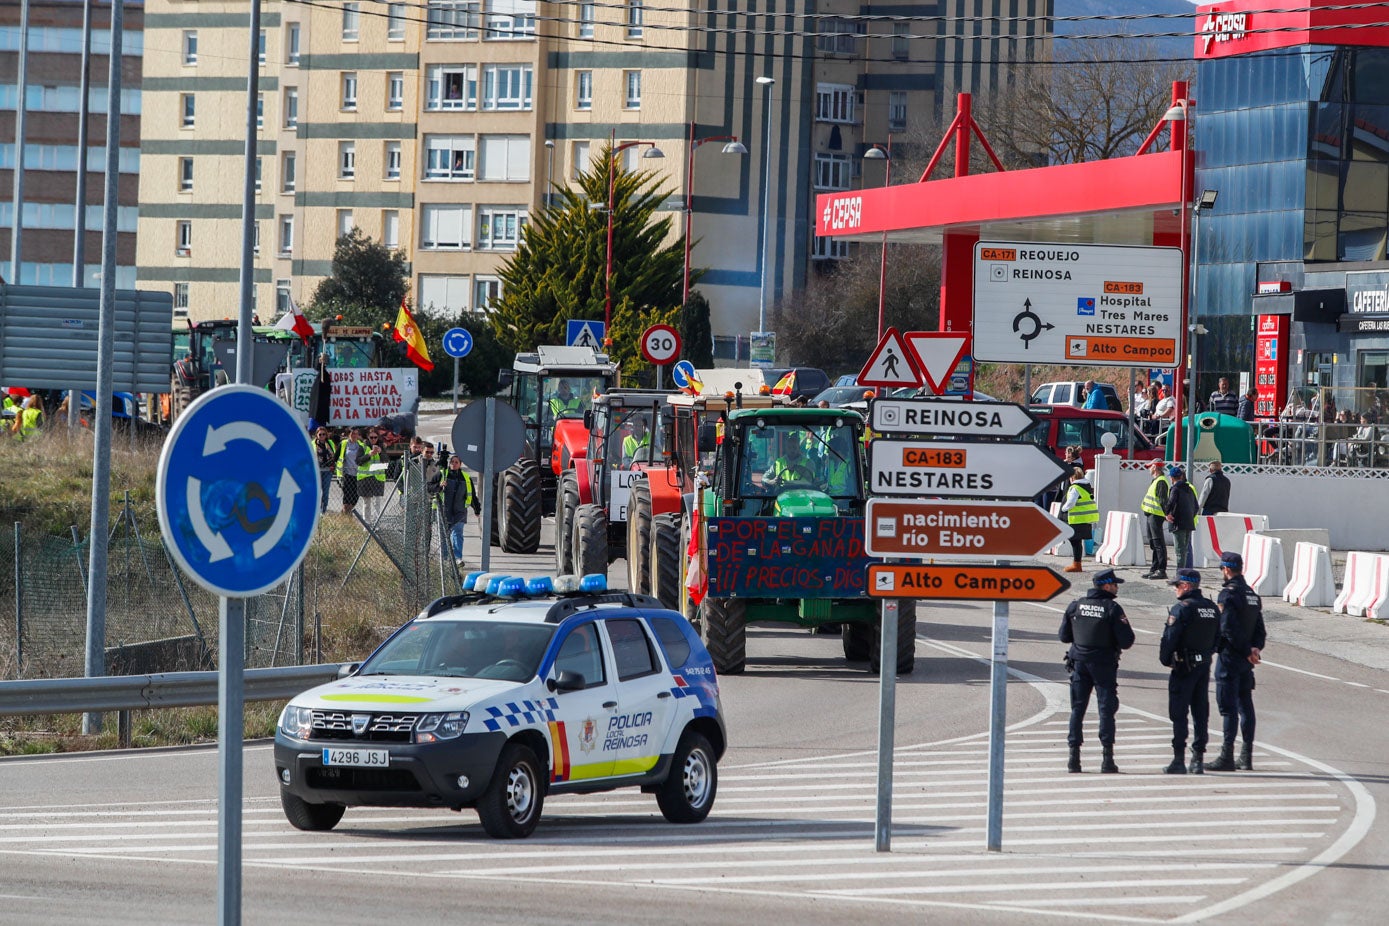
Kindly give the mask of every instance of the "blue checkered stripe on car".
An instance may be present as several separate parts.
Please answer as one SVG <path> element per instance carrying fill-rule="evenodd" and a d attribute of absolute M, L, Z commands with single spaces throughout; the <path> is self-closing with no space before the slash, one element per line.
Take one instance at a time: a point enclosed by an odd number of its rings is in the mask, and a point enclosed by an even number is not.
<path fill-rule="evenodd" d="M 509 702 L 503 706 L 493 706 L 486 709 L 485 728 L 490 732 L 496 732 L 504 728 L 516 728 L 526 724 L 530 725 L 554 721 L 558 702 L 555 698 L 540 700 L 526 700 L 519 702 Z"/>

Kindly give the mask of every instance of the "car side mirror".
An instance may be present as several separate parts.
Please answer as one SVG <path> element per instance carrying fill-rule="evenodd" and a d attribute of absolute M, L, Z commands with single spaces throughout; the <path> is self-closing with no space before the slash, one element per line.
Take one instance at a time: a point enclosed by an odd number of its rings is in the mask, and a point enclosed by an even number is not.
<path fill-rule="evenodd" d="M 561 670 L 557 675 L 547 680 L 547 688 L 552 692 L 562 692 L 580 690 L 586 687 L 586 679 L 582 674 L 571 670 Z"/>
<path fill-rule="evenodd" d="M 360 668 L 361 663 L 351 663 L 349 664 L 344 664 L 340 666 L 337 675 L 337 679 L 343 679 L 355 675 Z"/>
<path fill-rule="evenodd" d="M 498 374 L 498 388 L 505 388 L 511 386 L 514 380 L 514 370 L 510 369 L 499 369 Z"/>
<path fill-rule="evenodd" d="M 584 426 L 587 431 L 592 431 L 594 416 L 592 410 L 585 410 L 583 417 Z"/>

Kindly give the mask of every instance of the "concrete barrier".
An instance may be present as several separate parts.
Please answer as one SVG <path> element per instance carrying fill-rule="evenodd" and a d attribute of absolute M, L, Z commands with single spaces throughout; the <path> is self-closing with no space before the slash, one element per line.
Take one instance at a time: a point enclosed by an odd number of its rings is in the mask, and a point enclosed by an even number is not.
<path fill-rule="evenodd" d="M 1137 512 L 1111 511 L 1106 514 L 1103 538 L 1095 553 L 1095 562 L 1114 566 L 1145 565 L 1147 546 L 1142 541 L 1140 520 Z"/>
<path fill-rule="evenodd" d="M 1242 546 L 1244 535 L 1252 531 L 1265 531 L 1268 527 L 1268 517 L 1261 515 L 1228 513 L 1198 517 L 1193 537 L 1193 564 L 1199 568 L 1218 565 L 1220 555 L 1224 550 L 1240 551 Z"/>
<path fill-rule="evenodd" d="M 1241 555 L 1244 563 L 1244 577 L 1251 588 L 1262 597 L 1280 596 L 1287 583 L 1286 582 L 1281 539 L 1257 532 L 1248 532 L 1243 538 Z"/>
<path fill-rule="evenodd" d="M 1381 555 L 1376 558 L 1373 570 L 1373 578 L 1370 584 L 1371 590 L 1365 601 L 1362 616 L 1372 620 L 1379 620 L 1389 615 L 1389 555 Z"/>
<path fill-rule="evenodd" d="M 1364 616 L 1368 606 L 1379 598 L 1380 592 L 1376 584 L 1381 575 L 1381 565 L 1389 560 L 1389 556 L 1359 551 L 1352 551 L 1347 554 L 1347 562 L 1343 586 L 1333 605 L 1333 611 L 1359 617 Z"/>
<path fill-rule="evenodd" d="M 1330 530 L 1322 528 L 1312 529 L 1265 529 L 1258 532 L 1265 535 L 1279 538 L 1282 542 L 1285 575 L 1292 576 L 1294 572 L 1296 551 L 1298 545 L 1305 542 L 1324 546 L 1331 549 Z"/>
<path fill-rule="evenodd" d="M 1048 554 L 1056 556 L 1070 556 L 1070 547 L 1069 538 L 1060 542 L 1047 550 Z M 1058 501 L 1050 504 L 1049 509 L 1050 513 L 1062 522 L 1066 522 L 1066 517 L 1061 511 L 1061 507 L 1062 503 Z"/>
<path fill-rule="evenodd" d="M 1296 544 L 1291 578 L 1283 593 L 1283 600 L 1302 607 L 1329 607 L 1336 598 L 1336 593 L 1329 546 L 1304 541 Z"/>

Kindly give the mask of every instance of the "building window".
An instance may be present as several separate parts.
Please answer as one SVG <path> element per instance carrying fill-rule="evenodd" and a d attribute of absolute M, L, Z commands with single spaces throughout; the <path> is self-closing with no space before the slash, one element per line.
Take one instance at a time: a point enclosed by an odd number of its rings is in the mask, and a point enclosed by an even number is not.
<path fill-rule="evenodd" d="M 275 307 L 277 314 L 283 314 L 291 310 L 291 281 L 282 279 L 275 282 L 275 290 L 276 294 L 275 303 Z"/>
<path fill-rule="evenodd" d="M 590 141 L 575 141 L 572 147 L 571 161 L 572 165 L 572 179 L 579 179 L 589 168 Z"/>
<path fill-rule="evenodd" d="M 284 127 L 288 129 L 295 129 L 298 125 L 298 90 L 294 87 L 286 87 L 284 91 L 284 100 L 283 104 L 284 116 Z"/>
<path fill-rule="evenodd" d="M 259 254 L 260 250 L 260 226 L 259 221 L 252 221 L 252 228 L 253 236 L 252 249 L 254 254 Z"/>
<path fill-rule="evenodd" d="M 595 3 L 580 3 L 579 8 L 579 16 L 577 30 L 578 38 L 593 38 L 595 33 Z"/>
<path fill-rule="evenodd" d="M 176 313 L 181 312 L 186 316 L 189 306 L 189 284 L 186 282 L 176 282 L 173 288 L 173 307 Z"/>
<path fill-rule="evenodd" d="M 508 111 L 530 110 L 532 105 L 533 66 L 529 65 L 490 65 L 483 68 L 483 97 L 482 106 L 483 110 Z"/>
<path fill-rule="evenodd" d="M 471 216 L 471 206 L 456 204 L 425 205 L 421 206 L 420 215 L 421 234 L 420 247 L 424 250 L 464 250 L 470 248 Z"/>
<path fill-rule="evenodd" d="M 476 144 L 473 136 L 427 136 L 425 138 L 426 156 L 424 178 L 434 180 L 473 180 L 475 176 L 475 166 Z"/>
<path fill-rule="evenodd" d="M 593 73 L 591 70 L 575 71 L 576 91 L 575 108 L 579 110 L 592 110 Z"/>
<path fill-rule="evenodd" d="M 493 303 L 501 298 L 501 281 L 493 277 L 476 277 L 474 281 L 473 294 L 473 310 L 479 312 L 488 311 Z"/>
<path fill-rule="evenodd" d="M 907 91 L 888 91 L 888 128 L 892 131 L 901 131 L 907 129 Z"/>
<path fill-rule="evenodd" d="M 427 13 L 426 38 L 430 40 L 477 40 L 480 20 L 481 3 L 477 0 L 430 0 Z"/>
<path fill-rule="evenodd" d="M 530 180 L 531 140 L 530 135 L 483 135 L 480 140 L 481 160 L 478 179 L 485 181 L 512 182 L 522 182 Z"/>
<path fill-rule="evenodd" d="M 198 36 L 196 30 L 185 30 L 182 34 L 182 61 L 185 66 L 193 66 L 197 64 L 198 58 Z"/>
<path fill-rule="evenodd" d="M 387 73 L 387 111 L 403 111 L 404 79 L 403 72 L 396 71 Z"/>
<path fill-rule="evenodd" d="M 624 105 L 625 109 L 641 109 L 641 72 L 635 70 L 623 71 L 625 92 Z"/>
<path fill-rule="evenodd" d="M 842 260 L 849 258 L 849 242 L 841 238 L 815 236 L 813 240 L 811 255 L 811 260 Z"/>
<path fill-rule="evenodd" d="M 282 152 L 281 169 L 281 193 L 292 193 L 296 190 L 297 154 L 292 151 Z"/>
<path fill-rule="evenodd" d="M 286 52 L 286 64 L 293 66 L 298 66 L 300 62 L 300 24 L 296 22 L 287 24 L 285 44 Z"/>
<path fill-rule="evenodd" d="M 389 41 L 403 41 L 405 37 L 406 21 L 406 4 L 401 2 L 388 3 L 387 20 L 387 37 Z"/>
<path fill-rule="evenodd" d="M 340 142 L 338 148 L 339 179 L 353 179 L 355 175 L 355 142 Z"/>
<path fill-rule="evenodd" d="M 891 48 L 893 57 L 898 60 L 905 60 L 909 58 L 909 39 L 911 23 L 893 23 L 893 36 Z"/>
<path fill-rule="evenodd" d="M 462 276 L 427 275 L 422 274 L 419 278 L 419 305 L 434 313 L 454 315 L 468 310 L 469 277 Z"/>
<path fill-rule="evenodd" d="M 195 123 L 195 112 L 196 108 L 195 99 L 195 95 L 190 93 L 180 95 L 181 123 L 183 128 L 189 128 L 194 127 Z"/>
<path fill-rule="evenodd" d="M 430 110 L 477 110 L 478 85 L 477 66 L 440 66 L 431 68 L 427 75 L 425 109 Z"/>
<path fill-rule="evenodd" d="M 336 213 L 336 223 L 337 233 L 339 238 L 344 237 L 349 235 L 355 227 L 355 223 L 352 210 L 344 209 L 339 209 Z"/>
<path fill-rule="evenodd" d="M 176 256 L 189 256 L 191 253 L 191 221 L 181 220 L 176 223 Z"/>
<path fill-rule="evenodd" d="M 817 46 L 818 51 L 836 54 L 853 55 L 856 51 L 856 37 L 861 27 L 852 21 L 835 18 L 830 18 L 821 21 L 818 27 Z"/>
<path fill-rule="evenodd" d="M 855 89 L 850 85 L 821 83 L 817 85 L 816 102 L 816 120 L 821 121 L 844 123 L 852 123 L 854 119 Z"/>
<path fill-rule="evenodd" d="M 402 145 L 400 141 L 389 141 L 385 143 L 383 160 L 384 166 L 384 177 L 388 180 L 399 180 L 401 175 L 402 155 Z"/>
<path fill-rule="evenodd" d="M 641 38 L 644 30 L 644 0 L 628 0 L 626 14 L 626 38 Z"/>
<path fill-rule="evenodd" d="M 262 188 L 262 170 L 263 162 L 261 157 L 257 156 L 254 161 L 254 188 L 258 193 Z"/>
<path fill-rule="evenodd" d="M 193 188 L 194 166 L 193 158 L 189 157 L 181 157 L 179 160 L 179 190 L 183 192 L 190 192 Z"/>
<path fill-rule="evenodd" d="M 267 36 L 266 31 L 263 29 L 258 32 L 257 49 L 258 64 L 262 65 L 266 64 Z"/>
<path fill-rule="evenodd" d="M 294 235 L 294 219 L 292 215 L 280 215 L 279 220 L 279 242 L 278 247 L 281 255 L 290 255 L 293 249 Z"/>
<path fill-rule="evenodd" d="M 257 128 L 263 128 L 264 124 L 264 93 L 257 93 L 256 106 L 256 124 Z"/>
<path fill-rule="evenodd" d="M 385 210 L 382 214 L 382 242 L 385 247 L 394 250 L 399 248 L 400 236 L 400 213 L 396 210 Z"/>
<path fill-rule="evenodd" d="M 528 217 L 524 208 L 505 206 L 485 206 L 480 209 L 477 247 L 481 250 L 515 250 Z"/>
<path fill-rule="evenodd" d="M 357 107 L 357 98 L 358 80 L 356 72 L 342 72 L 341 77 L 341 109 L 347 111 L 354 111 Z"/>
<path fill-rule="evenodd" d="M 536 0 L 489 0 L 486 19 L 485 40 L 522 40 L 534 38 L 536 33 Z"/>
<path fill-rule="evenodd" d="M 850 188 L 851 168 L 850 158 L 846 155 L 816 154 L 814 166 L 814 187 L 818 190 L 845 190 Z"/>
<path fill-rule="evenodd" d="M 345 2 L 342 7 L 342 40 L 347 41 L 358 41 L 360 36 L 360 2 Z"/>

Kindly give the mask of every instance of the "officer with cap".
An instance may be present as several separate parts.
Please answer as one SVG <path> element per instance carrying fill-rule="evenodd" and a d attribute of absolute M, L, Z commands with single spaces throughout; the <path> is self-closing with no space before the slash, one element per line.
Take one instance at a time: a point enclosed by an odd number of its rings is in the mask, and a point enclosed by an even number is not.
<path fill-rule="evenodd" d="M 1223 741 L 1219 757 L 1206 767 L 1212 771 L 1252 770 L 1252 751 L 1255 732 L 1255 713 L 1252 696 L 1255 687 L 1254 668 L 1259 664 L 1266 637 L 1260 596 L 1252 590 L 1242 575 L 1243 562 L 1240 553 L 1228 552 L 1222 554 L 1220 566 L 1225 580 L 1218 597 L 1220 631 L 1215 676 L 1216 703 L 1223 720 Z M 1237 731 L 1243 734 L 1240 759 L 1234 760 L 1233 749 Z"/>
<path fill-rule="evenodd" d="M 1177 600 L 1170 610 L 1160 643 L 1159 659 L 1162 665 L 1171 668 L 1169 679 L 1169 717 L 1173 725 L 1173 762 L 1163 770 L 1169 774 L 1203 774 L 1208 721 L 1210 665 L 1219 635 L 1218 607 L 1200 592 L 1201 575 L 1196 569 L 1180 568 L 1172 582 Z M 1190 766 L 1183 765 L 1188 728 L 1188 711 L 1194 728 Z"/>
<path fill-rule="evenodd" d="M 1065 611 L 1059 630 L 1060 641 L 1072 644 L 1065 660 L 1071 676 L 1070 687 L 1071 712 L 1068 737 L 1069 753 L 1068 772 L 1081 773 L 1080 750 L 1082 743 L 1082 724 L 1089 705 L 1092 690 L 1097 693 L 1099 714 L 1099 736 L 1103 752 L 1101 773 L 1119 772 L 1114 760 L 1115 717 L 1119 704 L 1117 692 L 1117 670 L 1121 652 L 1135 644 L 1135 634 L 1116 598 L 1119 585 L 1125 580 L 1117 577 L 1112 569 L 1104 569 L 1093 577 L 1093 586 L 1084 597 L 1071 603 Z"/>

